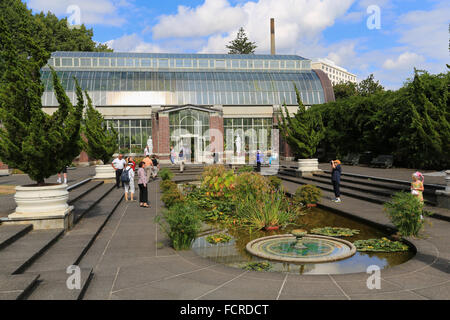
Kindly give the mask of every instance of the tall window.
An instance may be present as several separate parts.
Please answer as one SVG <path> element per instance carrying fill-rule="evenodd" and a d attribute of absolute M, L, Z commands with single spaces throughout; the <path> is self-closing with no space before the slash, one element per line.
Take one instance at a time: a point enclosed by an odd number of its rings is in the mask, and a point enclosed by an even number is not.
<path fill-rule="evenodd" d="M 129 153 L 133 153 L 142 154 L 147 142 L 147 141 L 152 134 L 151 121 L 150 119 L 119 119 L 117 120 L 106 120 L 108 129 L 114 127 L 119 134 L 118 141 L 119 148 L 118 152 L 126 154 Z"/>
<path fill-rule="evenodd" d="M 239 135 L 245 135 L 245 151 L 249 151 L 251 143 L 256 143 L 259 149 L 266 151 L 271 149 L 271 136 L 273 124 L 273 118 L 224 118 L 224 135 L 227 136 L 227 130 L 233 130 L 234 136 L 239 131 Z M 257 141 L 250 141 L 252 134 L 256 134 L 255 139 L 256 137 Z M 227 149 L 232 148 L 232 146 L 227 146 Z M 244 140 L 242 136 L 241 136 L 243 142 Z"/>

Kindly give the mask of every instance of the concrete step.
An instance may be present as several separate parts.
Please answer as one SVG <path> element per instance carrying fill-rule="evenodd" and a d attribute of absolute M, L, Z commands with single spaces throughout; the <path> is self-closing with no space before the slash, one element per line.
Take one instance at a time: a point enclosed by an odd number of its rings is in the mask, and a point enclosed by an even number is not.
<path fill-rule="evenodd" d="M 342 195 L 344 195 L 362 200 L 363 200 L 378 204 L 383 204 L 386 202 L 390 201 L 390 197 L 369 194 L 363 191 L 359 191 L 343 187 L 341 187 L 340 190 Z M 333 192 L 333 186 L 329 183 L 320 182 L 311 180 L 307 180 L 303 178 L 295 178 L 290 176 L 280 175 L 278 176 L 285 181 L 289 181 L 297 183 L 301 185 L 308 184 L 314 185 L 318 187 L 323 190 L 330 191 L 328 192 Z"/>
<path fill-rule="evenodd" d="M 18 239 L 29 232 L 33 229 L 33 227 L 30 223 L 29 225 L 0 225 L 0 250 L 4 248 Z"/>
<path fill-rule="evenodd" d="M 70 281 L 68 283 L 74 286 L 70 288 L 67 286 L 68 278 L 76 274 L 72 272 L 67 273 L 67 269 L 63 269 L 49 272 L 42 272 L 33 291 L 25 298 L 28 300 L 78 300 L 82 299 L 92 277 L 92 268 L 80 268 L 80 277 L 79 288 L 77 288 L 78 283 Z"/>
<path fill-rule="evenodd" d="M 103 182 L 105 181 L 98 181 L 92 180 L 74 189 L 70 190 L 68 204 L 72 204 L 86 195 L 95 189 L 105 183 Z"/>
<path fill-rule="evenodd" d="M 55 229 L 51 230 L 35 230 L 18 239 L 11 244 L 1 250 L 0 251 L 0 274 L 7 275 L 23 273 L 26 268 L 30 265 L 50 247 L 54 244 L 59 237 L 64 233 L 64 229 Z"/>
<path fill-rule="evenodd" d="M 115 188 L 115 184 L 101 184 L 86 194 L 80 199 L 77 200 L 74 205 L 74 224 L 78 223 L 82 217 L 107 195 Z"/>
<path fill-rule="evenodd" d="M 383 182 L 378 180 L 374 180 L 361 177 L 341 176 L 341 186 L 346 186 L 350 188 L 354 188 L 355 187 L 361 190 L 365 190 L 368 192 L 381 195 L 385 194 L 389 196 L 401 191 L 410 192 L 410 185 L 405 185 L 404 183 L 388 182 Z M 435 206 L 437 202 L 435 193 L 436 189 L 430 189 L 425 188 L 424 193 L 423 191 L 425 201 L 429 205 Z M 332 175 L 328 174 L 314 174 L 313 177 L 319 179 L 323 181 L 330 181 Z"/>
<path fill-rule="evenodd" d="M 36 284 L 40 274 L 22 274 L 20 275 L 0 275 L 0 300 L 20 300 L 24 298 Z"/>
<path fill-rule="evenodd" d="M 44 271 L 61 270 L 66 268 L 71 265 L 78 265 L 81 260 L 113 213 L 123 198 L 123 193 L 122 188 L 111 192 L 103 199 L 99 202 L 88 212 L 84 215 L 83 219 L 62 237 L 59 241 L 28 268 L 26 272 L 31 272 L 40 273 Z"/>

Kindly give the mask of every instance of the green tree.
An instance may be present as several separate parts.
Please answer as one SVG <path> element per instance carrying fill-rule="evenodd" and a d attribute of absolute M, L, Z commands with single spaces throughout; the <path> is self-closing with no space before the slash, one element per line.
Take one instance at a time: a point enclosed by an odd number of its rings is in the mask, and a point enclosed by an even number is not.
<path fill-rule="evenodd" d="M 88 102 L 83 123 L 83 131 L 87 141 L 85 144 L 85 149 L 89 156 L 93 158 L 102 160 L 104 164 L 107 164 L 118 147 L 118 132 L 112 128 L 108 130 L 104 119 L 101 113 L 94 108 L 92 104 L 92 101 L 87 92 L 85 92 Z"/>
<path fill-rule="evenodd" d="M 0 131 L 0 152 L 2 161 L 11 167 L 19 169 L 26 173 L 40 185 L 44 185 L 45 179 L 58 172 L 65 166 L 70 164 L 81 151 L 80 134 L 80 125 L 84 103 L 81 90 L 77 82 L 77 90 L 78 104 L 74 107 L 65 93 L 53 69 L 52 73 L 55 92 L 59 105 L 58 109 L 51 115 L 46 114 L 42 109 L 41 98 L 44 88 L 40 78 L 40 70 L 49 58 L 49 54 L 39 43 L 33 31 L 40 30 L 41 26 L 21 2 L 8 0 L 9 6 L 4 6 L 5 2 L 2 2 L 2 13 L 0 17 L 0 63 L 4 71 L 0 74 L 0 120 L 2 124 Z M 10 24 L 10 18 L 18 20 Z"/>
<path fill-rule="evenodd" d="M 257 47 L 255 42 L 253 42 L 249 41 L 243 28 L 241 27 L 238 32 L 237 37 L 233 40 L 229 42 L 231 43 L 225 47 L 229 49 L 229 54 L 254 54 L 255 50 Z"/>
<path fill-rule="evenodd" d="M 93 29 L 87 29 L 84 24 L 76 28 L 69 28 L 67 18 L 58 19 L 53 13 L 49 12 L 45 14 L 42 12 L 35 15 L 35 18 L 44 25 L 45 29 L 41 36 L 41 41 L 48 52 L 63 51 L 83 51 L 96 52 L 100 51 L 105 52 L 109 52 L 114 51 L 105 44 L 98 44 L 92 40 L 93 34 Z"/>
<path fill-rule="evenodd" d="M 357 88 L 357 84 L 349 81 L 345 83 L 339 83 L 333 86 L 336 101 L 337 100 L 344 99 L 358 94 Z"/>
<path fill-rule="evenodd" d="M 284 109 L 286 116 L 281 113 L 281 119 L 278 117 L 279 128 L 281 133 L 288 143 L 293 149 L 297 157 L 302 158 L 310 158 L 315 154 L 316 149 L 323 137 L 323 125 L 321 115 L 310 111 L 306 109 L 301 100 L 300 94 L 296 86 L 294 85 L 297 97 L 298 109 L 297 113 L 292 118 L 290 115 L 286 105 L 284 103 Z"/>
<path fill-rule="evenodd" d="M 375 81 L 373 74 L 372 73 L 369 77 L 363 80 L 358 84 L 357 89 L 359 95 L 364 96 L 368 96 L 372 94 L 379 93 L 384 91 L 384 87 L 378 82 L 380 81 Z"/>

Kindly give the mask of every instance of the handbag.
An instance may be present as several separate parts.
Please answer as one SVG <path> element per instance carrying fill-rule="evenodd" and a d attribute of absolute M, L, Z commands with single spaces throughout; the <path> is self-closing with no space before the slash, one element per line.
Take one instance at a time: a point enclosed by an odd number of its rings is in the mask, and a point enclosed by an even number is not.
<path fill-rule="evenodd" d="M 411 189 L 411 194 L 417 196 L 415 195 L 419 195 L 419 192 L 418 191 L 413 189 L 412 191 Z"/>

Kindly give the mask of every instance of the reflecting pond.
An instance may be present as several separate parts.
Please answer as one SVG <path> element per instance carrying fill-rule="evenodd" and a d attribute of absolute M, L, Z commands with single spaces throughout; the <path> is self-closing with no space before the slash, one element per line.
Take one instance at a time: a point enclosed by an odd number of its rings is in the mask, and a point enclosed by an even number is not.
<path fill-rule="evenodd" d="M 295 223 L 281 230 L 271 231 L 250 230 L 242 228 L 230 229 L 226 232 L 233 237 L 228 243 L 216 244 L 211 244 L 206 241 L 207 235 L 197 238 L 193 245 L 193 250 L 201 256 L 226 265 L 239 268 L 243 267 L 249 262 L 267 261 L 251 255 L 245 249 L 247 243 L 255 239 L 267 236 L 279 234 L 288 234 L 291 230 L 299 228 L 305 229 L 309 231 L 314 228 L 330 226 L 335 227 L 341 227 L 360 230 L 360 233 L 351 237 L 345 237 L 341 238 L 352 242 L 359 240 L 387 237 L 389 234 L 367 224 L 318 208 L 310 208 L 306 215 L 300 216 Z M 272 267 L 269 271 L 280 272 L 287 272 L 305 274 L 341 274 L 362 272 L 366 272 L 368 266 L 376 265 L 383 269 L 395 266 L 403 263 L 410 259 L 414 256 L 414 250 L 406 252 L 386 253 L 376 253 L 358 252 L 353 256 L 347 259 L 335 262 L 315 264 L 303 264 L 303 265 L 270 261 Z"/>

